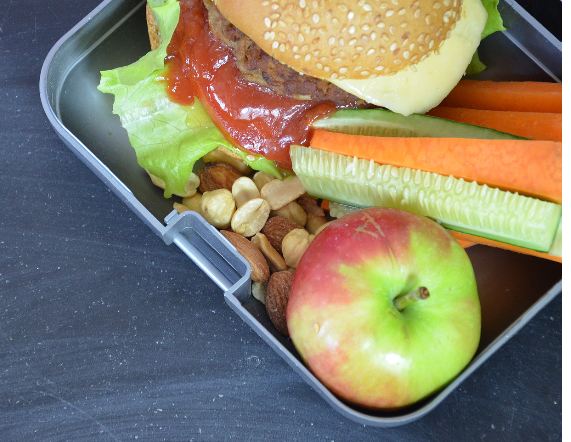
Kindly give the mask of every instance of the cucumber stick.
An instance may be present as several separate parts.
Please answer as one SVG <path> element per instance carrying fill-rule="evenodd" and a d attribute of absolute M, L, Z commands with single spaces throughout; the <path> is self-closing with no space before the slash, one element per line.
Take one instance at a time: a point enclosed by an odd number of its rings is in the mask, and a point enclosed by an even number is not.
<path fill-rule="evenodd" d="M 491 129 L 469 124 L 457 122 L 441 118 L 418 114 L 406 116 L 383 109 L 361 109 L 353 110 L 348 109 L 337 111 L 325 118 L 313 122 L 313 128 L 326 130 L 332 132 L 338 132 L 347 134 L 390 137 L 429 137 L 452 138 L 490 139 L 524 139 L 517 136 Z"/>
<path fill-rule="evenodd" d="M 339 203 L 362 208 L 375 206 L 402 209 L 432 218 L 447 228 L 542 252 L 549 252 L 560 223 L 562 209 L 561 205 L 536 199 L 447 176 L 411 169 L 378 164 L 374 162 L 301 146 L 292 146 L 290 152 L 294 171 L 310 195 Z"/>

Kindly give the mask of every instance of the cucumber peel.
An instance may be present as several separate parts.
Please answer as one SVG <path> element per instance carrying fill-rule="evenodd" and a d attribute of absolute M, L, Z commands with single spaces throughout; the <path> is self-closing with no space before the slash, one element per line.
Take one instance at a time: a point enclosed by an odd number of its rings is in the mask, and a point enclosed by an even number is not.
<path fill-rule="evenodd" d="M 419 114 L 414 114 L 406 116 L 390 111 L 382 109 L 346 109 L 336 111 L 331 115 L 313 122 L 313 128 L 348 134 L 391 137 L 429 137 L 452 138 L 490 139 L 526 139 L 508 133 L 470 124 L 457 122 L 437 117 Z"/>
<path fill-rule="evenodd" d="M 505 191 L 456 178 L 412 169 L 378 164 L 374 162 L 301 146 L 291 146 L 290 152 L 294 171 L 310 195 L 342 204 L 361 208 L 372 207 L 387 207 L 407 210 L 434 219 L 446 228 L 542 252 L 549 252 L 560 224 L 562 209 L 561 205 Z"/>

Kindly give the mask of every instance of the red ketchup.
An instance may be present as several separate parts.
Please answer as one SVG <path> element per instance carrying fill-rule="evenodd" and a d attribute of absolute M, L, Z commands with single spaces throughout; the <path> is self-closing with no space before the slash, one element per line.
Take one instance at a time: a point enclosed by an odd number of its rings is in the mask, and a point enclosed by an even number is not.
<path fill-rule="evenodd" d="M 254 154 L 260 154 L 277 163 L 280 167 L 291 170 L 289 148 L 291 144 L 308 145 L 310 134 L 310 129 L 312 122 L 333 112 L 336 108 L 332 101 L 324 101 L 298 100 L 277 94 L 269 88 L 238 79 L 241 75 L 231 49 L 217 40 L 208 27 L 206 9 L 200 0 L 180 0 L 181 13 L 178 25 L 168 48 L 167 63 L 170 69 L 167 75 L 169 93 L 172 100 L 183 105 L 192 104 L 194 96 L 198 98 L 226 138 L 236 146 L 241 147 Z"/>

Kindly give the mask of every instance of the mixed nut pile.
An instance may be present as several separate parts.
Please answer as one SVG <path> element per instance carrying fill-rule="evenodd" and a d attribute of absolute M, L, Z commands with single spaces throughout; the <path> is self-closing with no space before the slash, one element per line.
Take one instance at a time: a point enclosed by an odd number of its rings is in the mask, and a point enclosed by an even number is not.
<path fill-rule="evenodd" d="M 313 239 L 328 223 L 328 219 L 318 200 L 308 195 L 298 177 L 291 177 L 281 180 L 263 172 L 255 172 L 244 162 L 225 149 L 219 148 L 203 157 L 204 164 L 196 174 L 192 174 L 181 203 L 174 203 L 174 208 L 180 213 L 189 210 L 197 211 L 226 238 L 251 265 L 252 292 L 255 298 L 264 303 L 270 319 L 279 332 L 288 336 L 285 313 L 294 272 L 303 254 Z M 155 184 L 162 188 L 160 181 L 151 176 Z"/>

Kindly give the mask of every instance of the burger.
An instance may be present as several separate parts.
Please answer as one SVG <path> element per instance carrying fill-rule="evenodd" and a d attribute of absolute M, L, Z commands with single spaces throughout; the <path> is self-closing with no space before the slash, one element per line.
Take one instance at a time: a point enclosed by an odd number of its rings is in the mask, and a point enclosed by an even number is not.
<path fill-rule="evenodd" d="M 487 10 L 495 10 L 497 0 L 188 0 L 148 0 L 146 18 L 152 50 L 132 65 L 103 72 L 99 90 L 115 95 L 114 112 L 119 115 L 140 163 L 165 188 L 165 196 L 185 195 L 195 162 L 211 149 L 222 148 L 240 157 L 255 169 L 280 177 L 290 169 L 289 145 L 308 145 L 312 122 L 342 108 L 382 107 L 402 114 L 423 113 L 438 105 L 464 75 L 473 58 L 489 20 Z"/>

